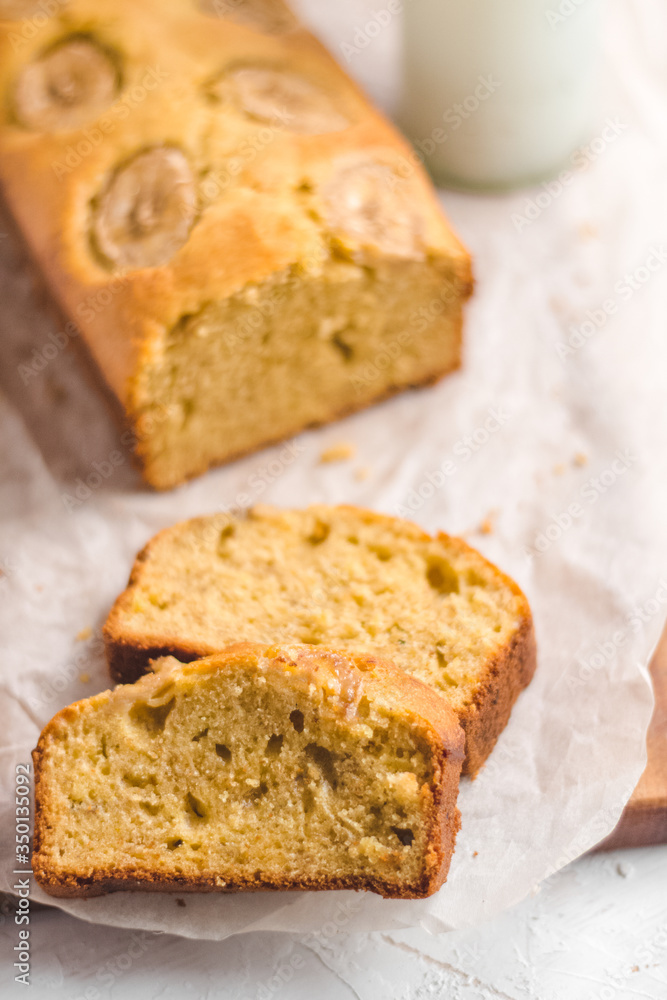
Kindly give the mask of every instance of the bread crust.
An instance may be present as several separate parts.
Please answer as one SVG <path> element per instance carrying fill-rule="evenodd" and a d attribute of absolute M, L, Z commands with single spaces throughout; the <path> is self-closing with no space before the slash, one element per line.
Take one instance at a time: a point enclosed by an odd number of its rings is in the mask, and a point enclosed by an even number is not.
<path fill-rule="evenodd" d="M 532 613 L 527 599 L 518 584 L 461 539 L 439 531 L 436 537 L 450 548 L 455 548 L 464 553 L 471 551 L 518 598 L 520 624 L 513 636 L 485 665 L 484 678 L 477 690 L 473 702 L 458 716 L 466 735 L 466 753 L 463 774 L 474 776 L 484 764 L 509 719 L 513 705 L 521 692 L 530 682 L 535 672 L 537 659 L 535 634 Z M 124 609 L 131 599 L 133 588 L 141 583 L 144 563 L 150 559 L 152 553 L 177 525 L 162 530 L 151 539 L 138 555 L 132 568 L 127 587 L 115 601 L 103 629 L 106 655 L 111 676 L 116 682 L 126 683 L 136 680 L 146 671 L 149 661 L 160 656 L 173 655 L 182 660 L 189 661 L 215 653 L 217 649 L 207 644 L 174 643 L 169 637 L 145 639 L 124 633 L 122 622 Z M 399 519 L 352 505 L 339 505 L 341 509 L 351 511 L 371 523 L 405 524 Z M 431 536 L 418 526 L 409 522 L 420 540 L 433 540 Z"/>
<path fill-rule="evenodd" d="M 241 450 L 221 441 L 219 453 L 194 469 L 172 468 L 167 475 L 150 461 L 151 435 L 143 418 L 158 401 L 151 397 L 144 377 L 182 317 L 195 314 L 207 303 L 221 301 L 322 255 L 322 235 L 295 193 L 304 178 L 316 185 L 327 181 L 334 158 L 391 155 L 406 172 L 424 227 L 425 257 L 444 261 L 457 289 L 451 312 L 461 307 L 472 290 L 470 256 L 447 225 L 433 188 L 410 146 L 369 102 L 321 44 L 301 25 L 280 35 L 263 34 L 233 21 L 199 14 L 195 0 L 117 0 L 108 14 L 93 0 L 69 0 L 67 26 L 56 16 L 18 46 L 11 44 L 16 22 L 0 24 L 0 90 L 11 98 L 18 75 L 29 62 L 67 35 L 83 30 L 123 57 L 123 84 L 116 105 L 143 86 L 145 97 L 126 117 L 100 114 L 86 129 L 36 132 L 18 125 L 10 98 L 0 106 L 0 190 L 63 312 L 80 327 L 83 341 L 124 411 L 137 443 L 137 455 L 144 478 L 158 489 L 170 489 L 214 464 L 229 461 L 272 442 L 263 440 Z M 222 130 L 212 129 L 205 83 L 231 67 L 245 63 L 285 67 L 317 82 L 327 94 L 334 94 L 351 121 L 346 130 L 315 135 L 281 134 L 246 160 L 238 177 L 224 178 L 223 190 L 202 208 L 187 241 L 167 264 L 112 273 L 90 249 L 90 208 L 117 166 L 141 149 L 170 144 L 182 149 L 202 177 L 237 153 Z M 373 399 L 351 397 L 326 419 L 331 421 L 410 386 L 405 383 L 380 390 Z M 239 146 L 263 126 L 259 122 L 232 137 Z M 425 374 L 423 384 L 443 376 L 454 364 Z M 149 67 L 158 79 L 147 88 L 143 82 Z M 110 129 L 98 128 L 105 117 L 112 120 Z M 87 136 L 92 130 L 101 137 L 94 145 Z M 91 147 L 84 155 L 75 151 L 84 143 Z"/>
<path fill-rule="evenodd" d="M 280 872 L 255 873 L 252 878 L 231 871 L 203 873 L 200 877 L 170 876 L 164 872 L 100 868 L 90 872 L 60 870 L 53 865 L 46 847 L 51 827 L 49 821 L 50 793 L 44 771 L 50 743 L 91 700 L 114 698 L 122 687 L 63 708 L 45 727 L 32 754 L 35 786 L 35 821 L 32 862 L 35 878 L 49 895 L 66 898 L 92 897 L 115 891 L 239 892 L 269 890 L 313 890 L 350 889 L 370 891 L 388 898 L 423 898 L 435 892 L 446 880 L 460 824 L 460 814 L 456 804 L 459 780 L 464 754 L 464 736 L 455 714 L 448 705 L 429 688 L 391 663 L 374 656 L 362 656 L 335 649 L 294 645 L 269 647 L 252 643 L 238 643 L 217 654 L 186 665 L 185 670 L 208 674 L 213 670 L 237 670 L 241 659 L 255 664 L 261 658 L 271 658 L 272 665 L 321 663 L 331 656 L 341 657 L 363 676 L 364 692 L 369 698 L 409 717 L 430 750 L 433 767 L 426 818 L 428 847 L 424 869 L 419 879 L 409 884 L 373 876 L 287 878 Z M 141 683 L 133 687 L 137 698 L 141 697 Z"/>

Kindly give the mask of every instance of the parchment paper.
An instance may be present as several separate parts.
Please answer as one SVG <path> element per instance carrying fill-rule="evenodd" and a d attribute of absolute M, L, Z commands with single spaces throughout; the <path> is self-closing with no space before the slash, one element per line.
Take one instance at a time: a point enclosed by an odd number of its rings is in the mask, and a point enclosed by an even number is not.
<path fill-rule="evenodd" d="M 384 929 L 418 925 L 436 931 L 477 923 L 519 900 L 612 829 L 645 764 L 644 737 L 653 704 L 646 667 L 667 613 L 667 438 L 665 418 L 667 254 L 667 89 L 661 44 L 667 25 L 664 11 L 648 1 L 615 5 L 609 28 L 603 104 L 596 136 L 610 118 L 622 127 L 557 196 L 542 187 L 498 198 L 442 193 L 443 204 L 476 258 L 477 292 L 468 313 L 465 368 L 434 388 L 404 395 L 345 421 L 216 471 L 171 494 L 155 495 L 141 486 L 100 392 L 72 348 L 46 349 L 63 325 L 21 257 L 8 224 L 0 225 L 1 374 L 0 497 L 0 676 L 1 888 L 14 886 L 14 766 L 27 760 L 43 724 L 63 705 L 108 687 L 99 630 L 112 601 L 125 584 L 134 555 L 155 531 L 181 518 L 234 504 L 239 494 L 280 505 L 346 501 L 410 516 L 428 529 L 461 533 L 523 585 L 534 608 L 539 644 L 539 668 L 481 776 L 461 785 L 462 826 L 448 884 L 430 900 L 399 902 L 353 893 L 186 896 L 185 908 L 172 895 L 120 894 L 88 901 L 53 901 L 33 884 L 32 899 L 54 904 L 86 920 L 212 938 L 255 929 L 294 931 Z M 396 91 L 394 23 L 348 68 L 375 87 L 381 102 Z M 336 53 L 372 5 L 341 4 L 327 39 Z M 330 466 L 318 463 L 322 448 L 342 441 L 356 444 L 356 458 Z M 326 35 L 325 9 L 302 3 Z M 446 477 L 436 473 L 449 459 L 456 470 Z"/>

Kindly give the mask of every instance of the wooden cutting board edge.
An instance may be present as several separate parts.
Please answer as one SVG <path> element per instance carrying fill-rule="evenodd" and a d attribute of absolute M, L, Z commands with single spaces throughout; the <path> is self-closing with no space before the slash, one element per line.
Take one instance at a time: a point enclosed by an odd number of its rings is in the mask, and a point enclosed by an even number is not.
<path fill-rule="evenodd" d="M 655 707 L 647 736 L 647 766 L 615 829 L 594 849 L 607 851 L 616 849 L 646 846 L 667 843 L 667 629 L 665 629 L 650 666 L 655 696 Z"/>

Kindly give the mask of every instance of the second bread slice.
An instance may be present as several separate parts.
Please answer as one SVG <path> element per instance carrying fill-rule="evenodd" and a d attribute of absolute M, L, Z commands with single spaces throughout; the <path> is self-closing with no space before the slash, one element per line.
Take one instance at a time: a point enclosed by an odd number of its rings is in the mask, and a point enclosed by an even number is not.
<path fill-rule="evenodd" d="M 253 508 L 245 519 L 222 514 L 188 520 L 158 534 L 138 556 L 127 590 L 118 598 L 104 629 L 112 677 L 125 683 L 141 675 L 155 656 L 172 654 L 186 660 L 212 653 L 235 641 L 315 643 L 358 653 L 377 653 L 434 688 L 455 710 L 466 732 L 466 773 L 475 773 L 490 753 L 521 689 L 529 683 L 535 667 L 535 644 L 530 606 L 517 585 L 463 541 L 441 534 L 434 538 L 409 522 L 353 507 L 316 505 L 303 510 L 280 510 L 264 506 Z"/>

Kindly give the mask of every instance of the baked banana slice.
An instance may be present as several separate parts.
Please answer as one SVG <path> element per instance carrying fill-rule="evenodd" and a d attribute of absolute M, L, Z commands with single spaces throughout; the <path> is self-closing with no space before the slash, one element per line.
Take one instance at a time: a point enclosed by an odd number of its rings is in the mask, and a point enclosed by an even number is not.
<path fill-rule="evenodd" d="M 355 248 L 373 248 L 396 257 L 411 258 L 423 256 L 420 217 L 414 209 L 409 181 L 401 176 L 393 165 L 377 160 L 355 160 L 341 163 L 320 189 L 321 211 L 324 222 L 334 238 Z"/>
<path fill-rule="evenodd" d="M 94 120 L 113 103 L 119 90 L 120 80 L 118 69 L 110 55 L 91 38 L 76 35 L 58 44 L 27 65 L 18 78 L 14 94 L 14 109 L 16 118 L 25 127 L 39 131 L 50 131 L 76 129 Z"/>
<path fill-rule="evenodd" d="M 172 147 L 153 147 L 141 152 L 118 169 L 100 198 L 93 224 L 93 237 L 96 248 L 108 263 L 119 269 L 158 266 L 167 262 L 187 240 L 196 214 L 196 197 L 195 182 L 189 162 L 181 151 Z"/>
<path fill-rule="evenodd" d="M 344 130 L 349 124 L 348 118 L 340 112 L 326 92 L 303 76 L 290 71 L 268 67 L 243 66 L 227 73 L 212 88 L 213 94 L 223 101 L 229 100 L 250 117 L 262 122 L 277 125 L 297 134 L 315 135 Z"/>

